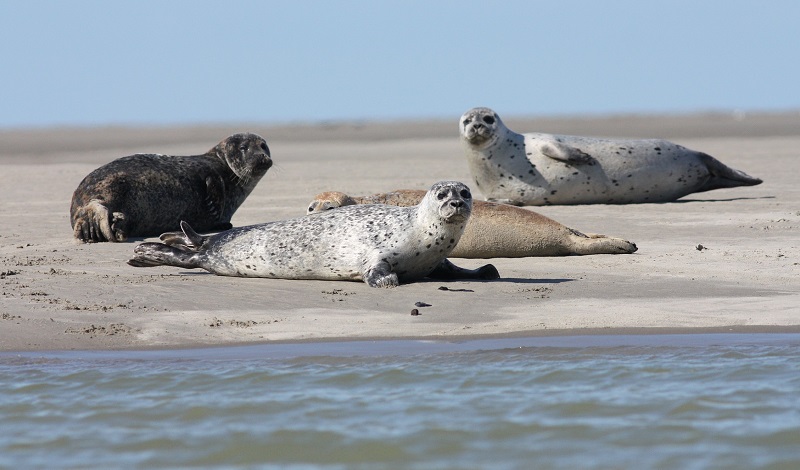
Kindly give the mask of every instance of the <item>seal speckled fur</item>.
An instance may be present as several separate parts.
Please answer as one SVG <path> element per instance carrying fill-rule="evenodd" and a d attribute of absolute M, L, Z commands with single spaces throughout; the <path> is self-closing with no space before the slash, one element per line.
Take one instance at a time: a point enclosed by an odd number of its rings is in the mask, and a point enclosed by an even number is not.
<path fill-rule="evenodd" d="M 722 188 L 758 185 L 762 181 L 725 165 L 710 156 L 664 140 L 618 140 L 537 133 L 519 134 L 507 128 L 496 113 L 488 108 L 474 108 L 463 115 L 458 123 L 470 170 L 479 190 L 491 201 L 520 205 L 577 204 L 604 203 L 609 204 L 644 203 L 673 201 L 688 194 Z"/>
<path fill-rule="evenodd" d="M 489 264 L 476 270 L 460 269 L 445 259 L 461 237 L 471 211 L 472 197 L 466 185 L 456 182 L 435 183 L 418 206 L 404 207 L 381 205 L 359 205 L 299 218 L 233 229 L 208 237 L 199 236 L 185 223 L 180 224 L 184 232 L 166 233 L 161 236 L 163 243 L 144 243 L 137 246 L 129 264 L 139 267 L 166 265 L 188 268 L 201 268 L 218 275 L 293 279 L 362 280 L 372 287 L 391 287 L 425 277 L 494 279 L 498 277 L 496 269 Z"/>
<path fill-rule="evenodd" d="M 202 156 L 171 156 L 151 154 L 138 154 L 117 159 L 95 170 L 85 177 L 73 194 L 70 213 L 75 237 L 85 242 L 124 241 L 131 236 L 156 236 L 164 232 L 178 229 L 181 220 L 187 221 L 201 231 L 223 230 L 231 227 L 231 217 L 271 166 L 272 162 L 266 141 L 258 135 L 247 133 L 231 135 Z"/>
<path fill-rule="evenodd" d="M 462 236 L 449 256 L 460 258 L 477 258 L 553 256 L 603 254 L 624 254 L 636 252 L 637 248 L 635 244 L 625 240 L 597 234 L 584 234 L 533 211 L 508 205 L 474 200 L 472 213 Z M 308 214 L 315 213 L 353 204 L 384 204 L 407 206 L 418 204 L 426 194 L 424 190 L 398 190 L 390 192 L 354 198 L 340 192 L 327 192 L 317 195 L 306 210 Z"/>

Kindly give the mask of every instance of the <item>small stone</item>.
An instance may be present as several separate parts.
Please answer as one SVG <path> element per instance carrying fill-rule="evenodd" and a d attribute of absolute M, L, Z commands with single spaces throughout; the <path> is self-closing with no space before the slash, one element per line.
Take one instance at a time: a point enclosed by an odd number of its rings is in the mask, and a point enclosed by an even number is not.
<path fill-rule="evenodd" d="M 411 310 L 411 315 L 413 316 L 417 316 L 421 315 L 418 309 L 417 310 L 416 308 Z"/>
<path fill-rule="evenodd" d="M 415 302 L 415 306 L 418 307 L 428 307 L 432 305 L 423 302 L 417 301 L 419 302 Z"/>

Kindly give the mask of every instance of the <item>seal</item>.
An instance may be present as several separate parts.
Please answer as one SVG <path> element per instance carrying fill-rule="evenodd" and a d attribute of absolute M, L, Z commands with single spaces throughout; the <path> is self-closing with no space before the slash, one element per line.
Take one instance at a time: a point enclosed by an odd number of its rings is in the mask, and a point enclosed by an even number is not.
<path fill-rule="evenodd" d="M 93 171 L 83 179 L 73 194 L 70 212 L 74 237 L 85 242 L 121 242 L 132 236 L 156 236 L 165 232 L 178 229 L 181 220 L 187 221 L 202 231 L 231 229 L 231 217 L 271 166 L 272 161 L 266 141 L 256 134 L 240 133 L 226 138 L 203 155 L 189 156 L 172 156 L 153 154 L 138 154 L 117 159 Z"/>
<path fill-rule="evenodd" d="M 161 237 L 162 243 L 143 243 L 134 248 L 134 256 L 127 264 L 138 267 L 166 265 L 184 268 L 201 268 L 218 275 L 294 279 L 343 280 L 362 280 L 372 287 L 392 287 L 426 277 L 441 279 L 471 278 L 495 279 L 500 276 L 491 264 L 472 270 L 457 267 L 445 259 L 461 237 L 472 208 L 472 196 L 467 186 L 459 182 L 445 181 L 433 185 L 418 206 L 402 207 L 382 205 L 356 205 L 312 216 L 236 228 L 210 236 L 201 236 L 195 233 L 187 223 L 181 222 L 182 232 L 165 233 Z"/>
<path fill-rule="evenodd" d="M 663 140 L 618 140 L 537 133 L 519 134 L 507 128 L 496 113 L 488 108 L 473 108 L 460 118 L 460 133 L 470 170 L 478 188 L 488 200 L 518 205 L 578 204 L 615 204 L 669 202 L 695 192 L 761 184 L 761 180 L 729 167 L 709 155 Z"/>
<path fill-rule="evenodd" d="M 472 214 L 457 245 L 450 253 L 450 257 L 461 258 L 490 258 L 505 257 L 510 258 L 552 256 L 607 254 L 628 254 L 637 251 L 637 246 L 629 241 L 597 234 L 584 234 L 547 217 L 533 211 L 508 205 L 475 200 L 473 204 Z M 306 210 L 309 215 L 352 204 L 385 204 L 401 206 L 415 205 L 425 196 L 425 190 L 397 190 L 391 192 L 359 197 L 352 197 L 340 192 L 325 192 L 317 195 Z"/>

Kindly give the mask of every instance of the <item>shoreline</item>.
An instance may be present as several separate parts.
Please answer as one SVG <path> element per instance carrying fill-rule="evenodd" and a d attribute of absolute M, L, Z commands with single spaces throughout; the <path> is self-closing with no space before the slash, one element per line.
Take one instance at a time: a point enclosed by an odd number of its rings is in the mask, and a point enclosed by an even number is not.
<path fill-rule="evenodd" d="M 309 342 L 429 339 L 449 341 L 485 338 L 541 337 L 592 334 L 725 331 L 800 332 L 800 190 L 794 181 L 800 170 L 800 113 L 778 113 L 768 119 L 696 116 L 617 117 L 543 120 L 543 126 L 559 125 L 559 133 L 671 138 L 673 142 L 711 154 L 728 165 L 765 180 L 760 186 L 695 193 L 673 203 L 656 204 L 528 207 L 580 232 L 599 233 L 632 241 L 640 248 L 635 254 L 452 261 L 469 269 L 491 262 L 502 274 L 498 281 L 417 282 L 392 289 L 371 289 L 362 283 L 226 278 L 174 268 L 133 268 L 125 264 L 136 242 L 83 245 L 72 240 L 69 222 L 69 199 L 83 176 L 114 158 L 141 151 L 183 155 L 202 153 L 226 136 L 222 127 L 184 127 L 164 141 L 173 129 L 84 129 L 71 135 L 63 148 L 58 145 L 69 132 L 61 130 L 0 131 L 0 185 L 4 190 L 0 215 L 0 351 L 75 350 L 128 350 Z M 399 189 L 426 189 L 435 181 L 456 179 L 472 185 L 454 122 L 428 127 L 406 123 L 316 126 L 237 127 L 262 133 L 271 147 L 275 164 L 232 218 L 235 226 L 302 216 L 312 196 L 331 189 L 358 196 Z M 547 130 L 527 121 L 508 119 L 509 127 L 522 132 Z M 432 304 L 415 317 L 409 315 L 417 300 Z"/>
<path fill-rule="evenodd" d="M 800 326 L 784 331 L 755 327 L 731 330 L 723 328 L 674 329 L 664 328 L 659 331 L 563 331 L 550 335 L 520 333 L 509 335 L 467 336 L 460 338 L 386 338 L 358 339 L 342 338 L 312 341 L 279 341 L 268 343 L 240 343 L 163 348 L 0 351 L 0 359 L 27 358 L 114 360 L 199 359 L 209 360 L 254 359 L 290 359 L 320 357 L 387 357 L 498 351 L 526 348 L 543 348 L 586 349 L 632 347 L 715 347 L 741 345 L 800 345 Z"/>

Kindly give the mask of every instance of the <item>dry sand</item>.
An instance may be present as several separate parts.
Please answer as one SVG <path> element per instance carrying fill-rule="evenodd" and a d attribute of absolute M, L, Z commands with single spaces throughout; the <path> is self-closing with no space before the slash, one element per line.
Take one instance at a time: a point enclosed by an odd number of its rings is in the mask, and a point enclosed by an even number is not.
<path fill-rule="evenodd" d="M 246 225 L 302 215 L 312 196 L 328 189 L 361 195 L 401 188 L 427 189 L 435 180 L 452 179 L 471 182 L 454 121 L 383 123 L 128 129 L 124 128 L 0 130 L 0 350 L 167 348 L 286 341 L 386 338 L 456 339 L 491 336 L 676 331 L 800 331 L 800 112 L 755 115 L 628 116 L 565 119 L 505 119 L 511 129 L 606 136 L 666 138 L 706 153 L 765 181 L 761 186 L 697 193 L 675 203 L 616 206 L 555 206 L 534 209 L 575 229 L 626 238 L 640 246 L 636 254 L 491 260 L 503 278 L 492 282 L 421 282 L 390 289 L 372 289 L 362 283 L 228 278 L 174 268 L 132 268 L 125 263 L 137 242 L 84 244 L 73 241 L 68 214 L 71 194 L 85 174 L 112 159 L 137 152 L 198 155 L 234 131 L 256 131 L 269 141 L 275 164 L 233 218 L 234 225 Z M 417 301 L 428 303 L 419 316 L 409 315 Z M 476 268 L 482 260 L 454 260 L 457 264 Z"/>

